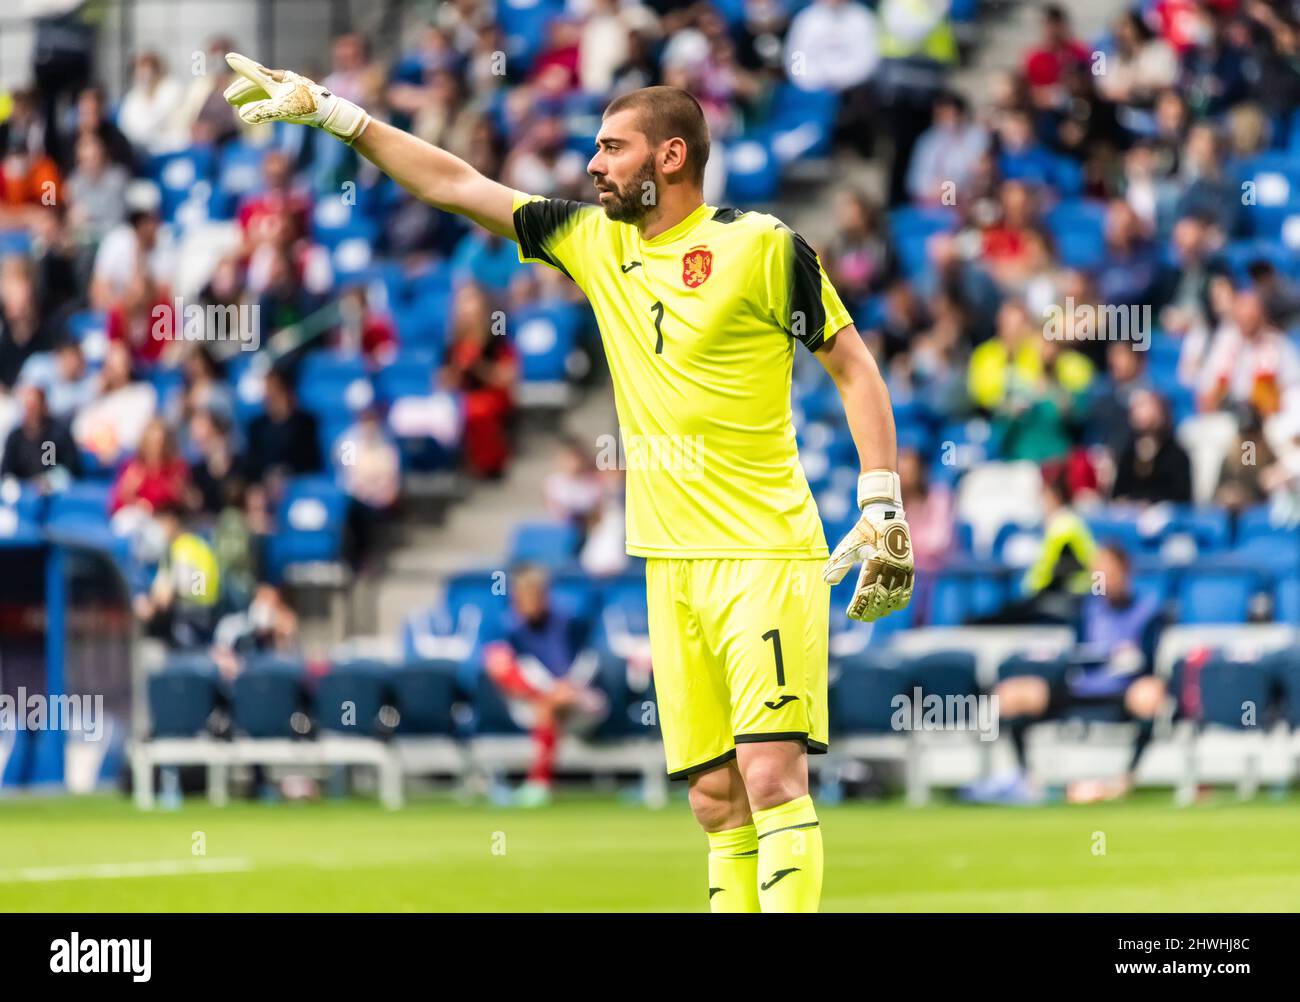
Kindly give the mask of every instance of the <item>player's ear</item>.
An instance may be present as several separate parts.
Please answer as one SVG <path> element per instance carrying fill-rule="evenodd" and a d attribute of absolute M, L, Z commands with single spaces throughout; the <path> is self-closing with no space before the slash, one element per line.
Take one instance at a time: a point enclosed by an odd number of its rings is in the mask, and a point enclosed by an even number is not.
<path fill-rule="evenodd" d="M 687 146 L 684 140 L 676 137 L 664 142 L 661 152 L 661 169 L 666 176 L 675 176 L 681 173 L 686 167 Z"/>

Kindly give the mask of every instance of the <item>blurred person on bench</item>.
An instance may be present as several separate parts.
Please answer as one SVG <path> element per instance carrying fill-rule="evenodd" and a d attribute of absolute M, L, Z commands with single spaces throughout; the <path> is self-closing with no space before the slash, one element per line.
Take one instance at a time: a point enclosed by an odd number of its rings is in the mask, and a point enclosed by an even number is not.
<path fill-rule="evenodd" d="M 520 727 L 532 733 L 535 749 L 534 763 L 515 800 L 522 806 L 539 806 L 549 802 L 557 747 L 563 732 L 587 733 L 603 720 L 609 711 L 604 696 L 590 685 L 596 666 L 596 657 L 584 648 L 587 626 L 581 620 L 556 609 L 551 602 L 549 578 L 541 566 L 520 565 L 510 579 L 510 610 L 501 639 L 488 644 L 484 652 L 484 667 L 506 701 L 511 716 Z"/>
<path fill-rule="evenodd" d="M 1133 790 L 1137 768 L 1151 737 L 1154 721 L 1167 697 L 1165 681 L 1151 673 L 1155 648 L 1164 619 L 1158 595 L 1138 592 L 1134 587 L 1130 557 L 1120 545 L 1109 542 L 1099 547 L 1091 566 L 1092 588 L 1083 602 L 1079 623 L 1079 643 L 1063 676 L 1053 681 L 1038 675 L 1012 676 L 1001 681 L 995 689 L 1000 719 L 1008 725 L 1019 766 L 1014 776 L 968 787 L 968 798 L 1026 803 L 1041 800 L 1045 794 L 1028 769 L 1025 734 L 1033 723 L 1101 710 L 1103 715 L 1138 724 L 1126 770 L 1121 776 L 1077 781 L 1067 786 L 1066 797 L 1070 802 L 1083 803 L 1120 798 Z"/>

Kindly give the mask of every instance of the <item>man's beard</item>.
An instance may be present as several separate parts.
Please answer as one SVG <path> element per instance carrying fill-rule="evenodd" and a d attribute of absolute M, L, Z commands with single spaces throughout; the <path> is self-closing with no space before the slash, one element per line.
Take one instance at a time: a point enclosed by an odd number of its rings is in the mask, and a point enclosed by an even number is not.
<path fill-rule="evenodd" d="M 613 221 L 634 224 L 642 220 L 657 203 L 654 156 L 649 154 L 634 176 L 621 188 L 616 188 L 606 179 L 605 184 L 610 186 L 605 190 L 612 195 L 612 200 L 603 205 L 608 218 Z"/>

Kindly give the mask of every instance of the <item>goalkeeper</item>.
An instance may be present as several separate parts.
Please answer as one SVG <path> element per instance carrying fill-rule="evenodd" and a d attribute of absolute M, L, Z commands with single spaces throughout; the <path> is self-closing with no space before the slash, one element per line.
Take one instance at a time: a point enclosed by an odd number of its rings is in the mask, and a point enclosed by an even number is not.
<path fill-rule="evenodd" d="M 622 95 L 606 108 L 589 166 L 598 205 L 534 197 L 500 185 L 449 153 L 392 127 L 308 79 L 232 54 L 226 58 L 238 76 L 225 95 L 247 124 L 284 121 L 320 127 L 353 147 L 416 197 L 518 242 L 520 258 L 557 268 L 583 288 L 597 317 L 610 369 L 627 464 L 627 552 L 645 558 L 654 681 L 670 777 L 689 780 L 689 803 L 709 839 L 708 894 L 712 911 L 815 911 L 822 888 L 822 836 L 808 788 L 807 755 L 827 751 L 827 650 L 830 587 L 862 563 L 847 616 L 869 622 L 906 605 L 912 593 L 912 555 L 896 471 L 895 431 L 887 392 L 876 366 L 809 244 L 771 216 L 704 204 L 701 184 L 711 142 L 699 103 L 682 89 L 654 86 Z M 836 383 L 862 466 L 856 497 L 861 519 L 831 554 L 797 452 L 789 402 L 795 341 L 814 353 Z"/>

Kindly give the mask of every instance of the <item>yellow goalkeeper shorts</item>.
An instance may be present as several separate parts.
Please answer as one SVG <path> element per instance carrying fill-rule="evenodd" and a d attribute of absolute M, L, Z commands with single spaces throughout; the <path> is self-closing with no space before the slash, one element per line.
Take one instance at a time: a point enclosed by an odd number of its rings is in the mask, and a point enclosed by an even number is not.
<path fill-rule="evenodd" d="M 737 743 L 798 739 L 812 753 L 825 753 L 828 741 L 827 682 L 829 587 L 822 579 L 824 559 L 684 559 L 650 558 L 645 565 L 654 684 L 670 779 L 680 779 L 720 766 L 735 757 Z"/>

